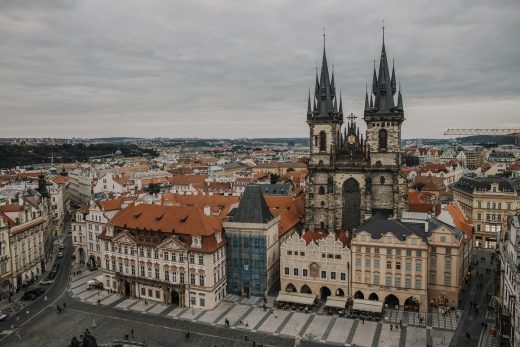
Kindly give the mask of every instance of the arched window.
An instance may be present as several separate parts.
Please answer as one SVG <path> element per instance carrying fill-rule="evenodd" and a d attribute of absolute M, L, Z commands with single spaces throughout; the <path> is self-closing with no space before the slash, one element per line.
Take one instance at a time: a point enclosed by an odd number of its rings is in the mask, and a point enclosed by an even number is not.
<path fill-rule="evenodd" d="M 326 151 L 327 137 L 325 131 L 321 131 L 320 133 L 319 150 L 320 151 Z"/>
<path fill-rule="evenodd" d="M 321 195 L 325 194 L 325 190 L 324 186 L 320 186 L 319 189 L 319 194 Z"/>
<path fill-rule="evenodd" d="M 379 150 L 386 151 L 387 149 L 388 133 L 386 129 L 380 129 L 378 134 L 379 144 Z"/>
<path fill-rule="evenodd" d="M 320 204 L 322 208 L 323 207 L 325 206 L 325 202 L 323 201 L 322 200 Z"/>

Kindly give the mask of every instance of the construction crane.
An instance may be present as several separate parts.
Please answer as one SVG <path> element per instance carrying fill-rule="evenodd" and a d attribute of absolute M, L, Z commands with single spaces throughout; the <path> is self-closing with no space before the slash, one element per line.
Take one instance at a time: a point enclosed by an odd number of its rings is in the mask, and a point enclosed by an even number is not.
<path fill-rule="evenodd" d="M 516 139 L 515 144 L 520 147 L 520 129 L 449 129 L 445 131 L 444 135 L 465 135 L 469 136 L 478 135 L 483 135 L 504 136 L 515 136 Z"/>

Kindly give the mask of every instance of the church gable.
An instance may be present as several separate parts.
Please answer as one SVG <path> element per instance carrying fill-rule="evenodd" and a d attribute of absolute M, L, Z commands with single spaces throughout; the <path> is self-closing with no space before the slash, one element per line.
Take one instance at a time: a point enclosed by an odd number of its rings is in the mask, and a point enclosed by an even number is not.
<path fill-rule="evenodd" d="M 180 241 L 176 238 L 172 236 L 165 240 L 160 244 L 158 246 L 159 249 L 169 251 L 175 251 L 179 250 L 183 251 L 187 250 L 187 247 Z"/>

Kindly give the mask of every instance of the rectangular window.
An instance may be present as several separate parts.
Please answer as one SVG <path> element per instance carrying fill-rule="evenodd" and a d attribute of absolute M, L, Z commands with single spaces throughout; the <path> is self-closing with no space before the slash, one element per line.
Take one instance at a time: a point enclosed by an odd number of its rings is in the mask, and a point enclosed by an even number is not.
<path fill-rule="evenodd" d="M 416 263 L 416 270 L 414 271 L 418 272 L 421 272 L 422 270 L 422 262 L 418 261 Z"/>
<path fill-rule="evenodd" d="M 179 262 L 182 263 L 184 262 L 184 255 L 185 254 L 181 253 L 179 255 Z"/>
<path fill-rule="evenodd" d="M 308 277 L 308 270 L 307 269 L 303 269 L 302 272 L 303 277 Z"/>
<path fill-rule="evenodd" d="M 398 261 L 396 263 L 396 270 L 400 270 L 401 268 L 401 263 L 402 262 Z"/>
<path fill-rule="evenodd" d="M 365 266 L 366 268 L 370 268 L 371 266 L 371 260 L 370 258 L 366 258 L 365 261 Z"/>
<path fill-rule="evenodd" d="M 392 269 L 392 262 L 391 261 L 387 261 L 386 264 L 386 268 L 388 269 Z"/>
<path fill-rule="evenodd" d="M 378 285 L 379 285 L 379 275 L 374 275 L 373 284 Z"/>
<path fill-rule="evenodd" d="M 164 279 L 165 281 L 169 281 L 169 272 L 170 271 L 166 270 L 164 272 Z"/>
<path fill-rule="evenodd" d="M 204 259 L 203 255 L 199 255 L 198 258 L 198 263 L 199 265 L 203 265 L 204 263 Z"/>
<path fill-rule="evenodd" d="M 145 270 L 144 266 L 141 266 L 140 269 L 140 276 L 145 277 Z"/>
<path fill-rule="evenodd" d="M 416 256 L 419 257 L 423 256 L 422 255 L 422 252 L 418 250 L 416 252 Z"/>
<path fill-rule="evenodd" d="M 407 288 L 411 288 L 412 284 L 412 281 L 410 277 L 407 277 L 405 280 L 405 287 Z"/>
<path fill-rule="evenodd" d="M 410 262 L 406 262 L 405 265 L 405 271 L 409 272 L 410 271 L 412 270 L 412 263 Z"/>
<path fill-rule="evenodd" d="M 435 270 L 436 268 L 436 258 L 431 258 L 430 261 L 430 269 Z"/>
<path fill-rule="evenodd" d="M 417 289 L 421 289 L 422 285 L 422 279 L 420 277 L 416 277 L 415 282 L 415 288 Z"/>
<path fill-rule="evenodd" d="M 396 255 L 399 256 L 401 255 L 401 250 L 400 249 L 396 249 Z"/>
<path fill-rule="evenodd" d="M 160 275 L 159 270 L 157 267 L 155 270 L 155 279 L 158 279 L 156 280 L 160 279 Z"/>
<path fill-rule="evenodd" d="M 380 260 L 379 258 L 375 258 L 374 261 L 374 270 L 379 270 L 380 266 Z"/>
<path fill-rule="evenodd" d="M 385 284 L 386 286 L 390 286 L 392 285 L 392 281 L 390 276 L 386 276 L 385 280 Z"/>
<path fill-rule="evenodd" d="M 401 287 L 401 279 L 400 277 L 396 277 L 395 280 L 395 287 Z"/>
<path fill-rule="evenodd" d="M 375 254 L 379 254 L 380 250 L 379 248 L 374 248 L 374 252 Z"/>
<path fill-rule="evenodd" d="M 191 285 L 195 285 L 195 274 L 191 273 L 190 276 L 190 283 Z"/>
<path fill-rule="evenodd" d="M 412 255 L 412 251 L 410 250 L 406 250 L 406 256 L 411 257 Z"/>
<path fill-rule="evenodd" d="M 203 275 L 199 275 L 199 284 L 200 286 L 204 286 L 205 284 L 205 276 Z"/>
<path fill-rule="evenodd" d="M 189 257 L 189 262 L 190 264 L 194 264 L 195 263 L 195 259 L 193 254 L 190 254 Z"/>
<path fill-rule="evenodd" d="M 451 276 L 452 275 L 448 274 L 446 276 L 445 274 L 444 284 L 447 286 L 451 286 Z"/>
<path fill-rule="evenodd" d="M 322 279 L 326 279 L 327 278 L 326 273 L 326 271 L 321 271 L 321 277 Z"/>
<path fill-rule="evenodd" d="M 287 255 L 292 255 L 292 250 L 288 250 L 287 253 Z"/>
<path fill-rule="evenodd" d="M 445 265 L 446 271 L 449 271 L 450 270 L 452 265 L 451 258 L 447 258 L 449 257 L 445 258 Z"/>
<path fill-rule="evenodd" d="M 360 268 L 361 266 L 361 257 L 357 256 L 359 257 L 356 257 L 356 268 Z"/>
<path fill-rule="evenodd" d="M 172 272 L 172 282 L 175 283 L 177 282 L 177 272 Z"/>
<path fill-rule="evenodd" d="M 331 280 L 336 280 L 336 272 L 331 272 Z"/>
<path fill-rule="evenodd" d="M 342 272 L 340 275 L 341 282 L 342 281 L 346 281 L 346 273 Z"/>
<path fill-rule="evenodd" d="M 293 274 L 294 276 L 298 276 L 298 271 L 299 273 L 298 268 L 294 268 L 293 270 Z"/>
<path fill-rule="evenodd" d="M 200 298 L 200 305 L 201 307 L 205 307 L 205 299 L 204 298 Z"/>
<path fill-rule="evenodd" d="M 392 255 L 392 249 L 388 248 L 387 249 L 387 255 Z"/>
<path fill-rule="evenodd" d="M 430 273 L 429 278 L 429 283 L 432 284 L 436 284 L 436 273 Z"/>
<path fill-rule="evenodd" d="M 437 251 L 435 246 L 432 246 L 431 249 L 431 253 L 436 253 Z"/>
<path fill-rule="evenodd" d="M 284 270 L 285 275 L 289 275 L 290 269 L 289 271 L 289 267 L 285 267 Z"/>
<path fill-rule="evenodd" d="M 163 255 L 164 255 L 164 260 L 168 261 L 169 259 L 169 252 L 165 251 Z"/>
<path fill-rule="evenodd" d="M 185 282 L 185 276 L 183 272 L 181 272 L 179 276 L 180 284 L 184 284 Z"/>
<path fill-rule="evenodd" d="M 155 292 L 156 298 L 160 298 L 160 291 L 156 290 Z"/>
<path fill-rule="evenodd" d="M 141 295 L 144 296 L 146 295 L 146 291 L 144 287 L 141 287 Z"/>

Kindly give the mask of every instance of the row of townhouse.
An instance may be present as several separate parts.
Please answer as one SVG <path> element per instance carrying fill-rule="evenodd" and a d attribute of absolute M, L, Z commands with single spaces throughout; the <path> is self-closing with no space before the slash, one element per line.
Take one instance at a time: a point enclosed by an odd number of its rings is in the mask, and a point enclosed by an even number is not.
<path fill-rule="evenodd" d="M 400 221 L 388 219 L 379 215 L 375 215 L 350 234 L 343 232 L 330 233 L 324 230 L 308 231 L 298 234 L 294 234 L 282 244 L 280 258 L 281 276 L 281 290 L 287 293 L 295 292 L 313 294 L 325 301 L 330 297 L 339 300 L 346 298 L 363 299 L 383 302 L 386 307 L 426 312 L 431 305 L 459 307 L 461 289 L 469 267 L 471 247 L 471 228 L 464 220 L 462 214 L 455 205 L 444 206 L 443 212 L 435 219 L 425 213 L 405 213 Z"/>
<path fill-rule="evenodd" d="M 11 295 L 15 292 L 35 281 L 45 269 L 45 265 L 50 256 L 50 248 L 45 245 L 52 240 L 53 224 L 50 215 L 50 202 L 46 191 L 42 194 L 32 189 L 27 189 L 19 194 L 17 200 L 0 206 L 0 299 Z M 44 179 L 40 178 L 43 184 Z"/>

